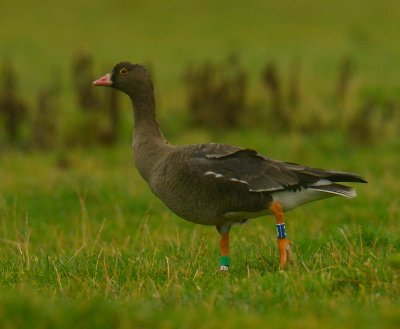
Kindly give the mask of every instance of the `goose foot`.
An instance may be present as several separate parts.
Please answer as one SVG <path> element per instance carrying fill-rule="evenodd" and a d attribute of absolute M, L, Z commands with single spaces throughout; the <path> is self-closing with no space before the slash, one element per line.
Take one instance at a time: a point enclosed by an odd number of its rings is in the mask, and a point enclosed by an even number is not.
<path fill-rule="evenodd" d="M 228 272 L 229 270 L 229 266 L 224 265 L 220 265 L 220 267 L 219 271 L 222 272 Z"/>

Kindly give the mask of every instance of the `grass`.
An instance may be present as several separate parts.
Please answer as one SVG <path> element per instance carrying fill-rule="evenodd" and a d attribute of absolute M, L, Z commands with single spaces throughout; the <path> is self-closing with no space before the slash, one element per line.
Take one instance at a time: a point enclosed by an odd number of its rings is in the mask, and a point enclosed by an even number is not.
<path fill-rule="evenodd" d="M 396 327 L 400 321 L 399 306 L 399 269 L 396 259 L 400 245 L 398 220 L 400 208 L 395 196 L 400 194 L 394 175 L 399 153 L 392 152 L 388 157 L 388 149 L 396 150 L 399 144 L 394 143 L 371 154 L 368 149 L 342 145 L 338 150 L 351 153 L 353 158 L 363 160 L 350 163 L 331 152 L 329 157 L 321 159 L 317 154 L 329 148 L 329 137 L 321 137 L 318 143 L 305 139 L 295 144 L 289 139 L 278 144 L 279 136 L 272 135 L 267 142 L 254 146 L 279 157 L 280 153 L 299 154 L 318 165 L 349 169 L 365 173 L 371 184 L 359 186 L 359 197 L 350 201 L 336 198 L 309 205 L 287 214 L 288 235 L 295 242 L 296 262 L 288 271 L 279 272 L 273 218 L 259 218 L 232 230 L 232 266 L 229 274 L 218 273 L 218 235 L 215 229 L 187 223 L 171 213 L 152 195 L 132 167 L 127 144 L 107 151 L 98 148 L 90 153 L 74 149 L 68 155 L 71 166 L 68 170 L 57 167 L 57 155 L 31 154 L 28 167 L 25 154 L 12 151 L 2 163 L 2 187 L 0 213 L 1 256 L 0 261 L 0 322 L 4 328 L 66 328 L 76 325 L 83 328 L 186 327 L 212 328 L 222 325 L 234 328 L 243 326 L 258 327 L 269 324 L 279 328 L 289 326 L 309 328 L 345 326 L 351 328 Z M 263 140 L 263 133 L 241 131 L 252 139 Z M 223 136 L 222 140 L 238 140 L 241 134 L 231 133 Z M 378 161 L 381 151 L 385 156 L 383 161 Z M 386 174 L 379 176 L 383 166 Z M 315 151 L 309 152 L 312 145 Z"/>
<path fill-rule="evenodd" d="M 232 265 L 230 273 L 218 273 L 218 234 L 214 228 L 195 225 L 182 220 L 170 212 L 150 192 L 133 167 L 130 152 L 130 115 L 126 113 L 122 143 L 114 148 L 67 149 L 45 152 L 28 152 L 7 148 L 0 149 L 0 328 L 217 328 L 266 328 L 398 328 L 400 324 L 400 221 L 399 140 L 379 138 L 369 146 L 351 143 L 339 129 L 318 134 L 289 133 L 284 136 L 263 130 L 261 125 L 215 134 L 195 128 L 185 129 L 184 96 L 181 74 L 185 64 L 209 58 L 219 60 L 232 50 L 238 51 L 250 76 L 253 98 L 265 92 L 260 85 L 260 71 L 271 58 L 285 69 L 292 59 L 301 58 L 304 64 L 304 105 L 323 110 L 326 104 L 313 100 L 318 95 L 333 92 L 339 59 L 348 55 L 355 60 L 357 69 L 355 86 L 363 86 L 363 92 L 375 91 L 398 95 L 399 49 L 397 28 L 400 16 L 396 1 L 302 1 L 294 4 L 290 1 L 268 2 L 255 0 L 250 2 L 213 1 L 123 2 L 73 0 L 66 2 L 39 0 L 29 4 L 16 0 L 2 4 L 0 24 L 0 59 L 12 59 L 20 76 L 20 91 L 33 104 L 36 93 L 55 76 L 61 83 L 60 113 L 63 123 L 73 122 L 73 101 L 70 68 L 72 55 L 81 50 L 95 54 L 99 76 L 121 58 L 152 64 L 155 75 L 162 127 L 172 143 L 219 141 L 254 148 L 271 157 L 321 167 L 357 172 L 368 178 L 369 184 L 358 186 L 359 196 L 352 200 L 333 198 L 305 206 L 286 214 L 288 236 L 295 244 L 296 262 L 286 271 L 279 271 L 273 217 L 261 218 L 231 230 Z"/>

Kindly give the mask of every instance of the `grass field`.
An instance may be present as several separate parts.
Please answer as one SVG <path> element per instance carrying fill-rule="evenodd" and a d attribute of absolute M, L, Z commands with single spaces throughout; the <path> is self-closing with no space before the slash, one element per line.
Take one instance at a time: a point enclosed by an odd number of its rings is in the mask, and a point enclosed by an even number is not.
<path fill-rule="evenodd" d="M 398 176 L 400 157 L 400 141 L 393 138 L 379 139 L 371 145 L 352 143 L 338 130 L 314 134 L 268 132 L 262 125 L 213 134 L 205 128 L 185 128 L 184 93 L 181 81 L 182 68 L 191 61 L 224 58 L 229 51 L 237 50 L 250 74 L 252 93 L 260 91 L 259 72 L 269 58 L 284 66 L 297 56 L 303 59 L 310 93 L 328 92 L 337 72 L 337 64 L 342 56 L 350 55 L 357 62 L 357 84 L 366 88 L 375 88 L 398 96 L 400 78 L 398 34 L 400 7 L 396 1 L 301 1 L 294 5 L 289 1 L 270 2 L 260 1 L 234 2 L 182 1 L 130 3 L 123 1 L 37 1 L 30 3 L 14 0 L 2 4 L 0 20 L 0 59 L 12 59 L 21 77 L 20 89 L 32 103 L 36 92 L 56 74 L 63 82 L 62 106 L 65 113 L 73 105 L 70 71 L 71 57 L 80 49 L 95 54 L 99 76 L 112 64 L 122 59 L 152 63 L 160 106 L 160 120 L 171 143 L 223 142 L 254 148 L 271 157 L 315 166 L 356 172 L 365 176 L 370 184 L 358 186 L 358 198 L 350 200 L 335 198 L 307 205 L 286 214 L 288 236 L 294 243 L 296 262 L 286 271 L 279 271 L 273 217 L 255 219 L 243 226 L 233 228 L 231 236 L 232 265 L 229 273 L 218 273 L 218 234 L 214 228 L 193 225 L 172 214 L 151 193 L 134 168 L 130 151 L 130 124 L 124 124 L 124 139 L 113 148 L 62 148 L 47 152 L 25 152 L 19 149 L 2 148 L 0 154 L 0 328 L 300 328 L 400 328 L 400 180 Z M 132 120 L 127 109 L 126 121 Z"/>

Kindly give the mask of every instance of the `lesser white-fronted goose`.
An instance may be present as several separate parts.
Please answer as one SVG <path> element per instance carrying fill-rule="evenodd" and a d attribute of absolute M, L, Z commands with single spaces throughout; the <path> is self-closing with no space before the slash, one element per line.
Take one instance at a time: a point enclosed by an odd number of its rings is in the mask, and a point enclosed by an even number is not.
<path fill-rule="evenodd" d="M 148 184 L 153 193 L 163 201 L 167 207 L 179 216 L 191 222 L 206 225 L 214 225 L 221 235 L 220 244 L 221 257 L 220 262 L 220 270 L 227 271 L 230 264 L 229 253 L 229 232 L 232 225 L 245 222 L 249 219 L 265 215 L 275 215 L 278 235 L 278 246 L 280 254 L 280 267 L 285 267 L 289 261 L 291 243 L 286 237 L 285 226 L 282 213 L 305 203 L 337 195 L 349 198 L 356 197 L 356 191 L 352 188 L 337 182 L 367 182 L 364 178 L 356 174 L 329 170 L 316 169 L 293 163 L 277 161 L 266 157 L 254 150 L 240 148 L 235 146 L 216 143 L 175 146 L 168 144 L 160 131 L 155 112 L 155 99 L 152 82 L 145 68 L 141 65 L 122 62 L 115 66 L 111 72 L 92 83 L 97 86 L 110 86 L 127 94 L 132 101 L 134 118 L 133 150 L 135 164 L 140 174 Z"/>

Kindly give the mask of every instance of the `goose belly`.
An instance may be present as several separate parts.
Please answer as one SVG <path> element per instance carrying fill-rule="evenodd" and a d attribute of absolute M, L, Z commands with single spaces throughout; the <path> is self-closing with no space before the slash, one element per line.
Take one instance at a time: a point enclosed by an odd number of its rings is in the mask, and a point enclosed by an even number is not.
<path fill-rule="evenodd" d="M 334 196 L 331 194 L 315 190 L 302 188 L 301 190 L 293 191 L 285 191 L 275 192 L 271 194 L 272 200 L 280 203 L 284 211 L 287 211 L 295 208 L 300 205 L 310 202 L 327 198 Z M 225 218 L 233 220 L 246 218 L 247 219 L 255 218 L 272 214 L 271 210 L 267 207 L 265 210 L 252 212 L 248 211 L 232 212 L 228 212 L 224 214 Z"/>
<path fill-rule="evenodd" d="M 271 194 L 273 201 L 280 203 L 284 211 L 290 210 L 295 208 L 300 205 L 310 202 L 327 198 L 331 197 L 334 195 L 327 193 L 311 189 L 302 188 L 302 189 L 295 191 L 285 191 L 275 192 Z"/>

